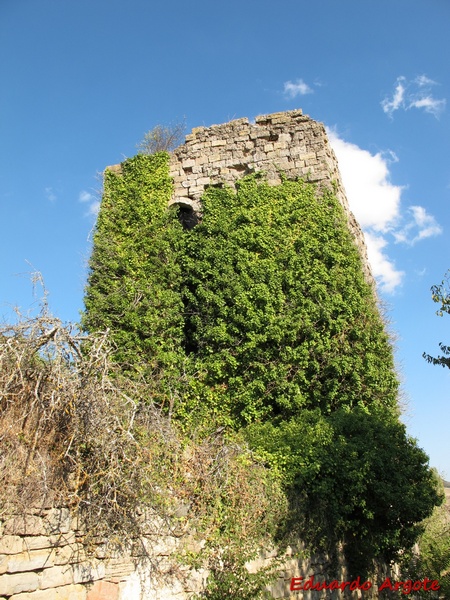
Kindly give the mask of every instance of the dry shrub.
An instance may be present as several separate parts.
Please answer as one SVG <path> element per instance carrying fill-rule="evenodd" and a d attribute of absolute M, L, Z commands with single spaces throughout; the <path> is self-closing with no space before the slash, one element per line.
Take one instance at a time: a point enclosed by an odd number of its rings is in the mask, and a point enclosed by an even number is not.
<path fill-rule="evenodd" d="M 107 332 L 84 336 L 74 325 L 66 325 L 49 314 L 45 304 L 37 317 L 19 319 L 17 324 L 4 326 L 0 333 L 0 517 L 53 506 L 69 506 L 84 525 L 87 543 L 100 541 L 120 546 L 148 533 L 148 520 L 145 524 L 142 514 L 152 514 L 156 523 L 162 522 L 182 535 L 188 528 L 210 543 L 210 547 L 238 544 L 242 550 L 243 539 L 253 546 L 265 538 L 270 523 L 275 524 L 283 505 L 281 492 L 266 470 L 236 437 L 233 442 L 226 439 L 221 429 L 208 434 L 182 433 L 166 414 L 152 402 L 157 383 L 124 377 L 111 358 L 113 351 Z"/>
<path fill-rule="evenodd" d="M 2 417 L 0 425 L 0 515 L 58 504 L 66 504 L 76 511 L 81 511 L 87 528 L 97 534 L 133 533 L 132 518 L 137 504 L 144 497 L 155 503 L 163 503 L 157 465 L 170 462 L 170 454 L 176 450 L 178 442 L 168 422 L 152 404 L 150 399 L 142 403 L 142 397 L 151 390 L 142 383 L 125 380 L 110 359 L 111 351 L 107 333 L 84 336 L 71 325 L 65 326 L 44 309 L 40 315 L 0 329 L 0 408 Z"/>

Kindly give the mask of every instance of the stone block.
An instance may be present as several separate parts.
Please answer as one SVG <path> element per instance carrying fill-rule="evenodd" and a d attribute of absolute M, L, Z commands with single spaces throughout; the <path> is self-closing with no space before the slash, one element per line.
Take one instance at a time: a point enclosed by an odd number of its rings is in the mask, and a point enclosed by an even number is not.
<path fill-rule="evenodd" d="M 22 552 L 23 548 L 23 538 L 19 536 L 15 535 L 4 535 L 0 540 L 0 554 L 14 554 Z"/>
<path fill-rule="evenodd" d="M 87 588 L 80 584 L 71 584 L 65 586 L 59 587 L 52 590 L 44 590 L 48 593 L 55 592 L 55 600 L 86 600 L 87 592 Z"/>
<path fill-rule="evenodd" d="M 66 566 L 55 566 L 44 570 L 41 574 L 39 584 L 40 589 L 46 589 L 69 585 L 74 583 L 74 575 L 72 566 L 64 565 Z"/>
<path fill-rule="evenodd" d="M 96 561 L 92 561 L 90 562 L 78 563 L 73 565 L 73 583 L 84 583 L 94 581 L 105 578 L 105 563 Z"/>
<path fill-rule="evenodd" d="M 227 146 L 227 140 L 223 139 L 218 139 L 216 140 L 212 140 L 211 145 L 211 147 Z"/>
<path fill-rule="evenodd" d="M 47 531 L 41 518 L 34 515 L 15 515 L 4 522 L 4 533 L 7 535 L 43 535 L 47 533 Z"/>
<path fill-rule="evenodd" d="M 54 548 L 53 561 L 54 565 L 64 565 L 69 563 L 73 563 L 86 560 L 86 556 L 84 548 L 81 543 L 74 543 L 72 544 Z"/>
<path fill-rule="evenodd" d="M 190 158 L 182 161 L 182 166 L 184 169 L 187 168 L 195 166 L 195 160 L 191 158 Z"/>
<path fill-rule="evenodd" d="M 109 579 L 117 578 L 122 579 L 131 574 L 135 569 L 135 565 L 131 560 L 127 560 L 123 557 L 119 558 L 113 559 L 108 560 L 105 566 L 105 576 Z"/>
<path fill-rule="evenodd" d="M 0 595 L 9 596 L 23 592 L 30 592 L 38 589 L 39 585 L 39 577 L 37 573 L 31 572 L 25 573 L 4 574 L 0 578 Z"/>
<path fill-rule="evenodd" d="M 1 563 L 0 566 L 0 572 L 4 568 L 6 569 L 2 572 L 13 573 L 18 573 L 31 571 L 48 568 L 53 566 L 53 555 L 51 551 L 46 549 L 42 550 L 28 551 L 9 556 L 5 564 Z"/>
<path fill-rule="evenodd" d="M 0 555 L 0 576 L 5 573 L 7 572 L 8 564 L 8 562 L 10 558 L 10 556 L 6 555 Z"/>
<path fill-rule="evenodd" d="M 86 600 L 117 600 L 119 593 L 119 587 L 117 584 L 105 581 L 98 581 L 94 583 L 92 588 L 88 591 L 87 595 Z"/>
<path fill-rule="evenodd" d="M 289 133 L 280 133 L 278 138 L 278 142 L 281 143 L 290 144 L 292 140 L 291 134 Z"/>
<path fill-rule="evenodd" d="M 52 589 L 47 590 L 37 590 L 33 592 L 22 593 L 12 596 L 10 600 L 57 600 L 56 590 Z"/>

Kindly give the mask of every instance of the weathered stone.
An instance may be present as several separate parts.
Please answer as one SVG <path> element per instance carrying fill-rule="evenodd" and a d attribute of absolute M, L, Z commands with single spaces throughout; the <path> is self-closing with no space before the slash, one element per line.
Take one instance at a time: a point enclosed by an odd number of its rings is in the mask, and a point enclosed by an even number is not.
<path fill-rule="evenodd" d="M 23 548 L 23 538 L 19 536 L 15 535 L 4 535 L 0 540 L 0 554 L 15 554 L 21 552 Z"/>
<path fill-rule="evenodd" d="M 37 590 L 39 586 L 39 578 L 37 573 L 31 572 L 25 573 L 5 574 L 0 577 L 0 595 L 11 596 L 15 594 Z"/>
<path fill-rule="evenodd" d="M 51 551 L 47 551 L 45 550 L 39 550 L 19 553 L 8 557 L 5 565 L 1 565 L 0 570 L 4 566 L 7 568 L 2 572 L 12 573 L 32 571 L 47 568 L 53 566 L 53 555 Z"/>
<path fill-rule="evenodd" d="M 119 592 L 119 585 L 105 581 L 97 581 L 89 591 L 87 595 L 86 600 L 117 600 Z"/>
<path fill-rule="evenodd" d="M 105 577 L 105 569 L 106 571 L 105 563 L 101 561 L 87 561 L 83 563 L 77 563 L 73 565 L 73 583 L 82 583 L 94 581 L 101 579 Z"/>
<path fill-rule="evenodd" d="M 40 580 L 39 585 L 40 589 L 54 588 L 67 585 L 74 583 L 74 575 L 72 565 L 65 565 L 63 566 L 55 566 L 44 570 L 40 575 Z"/>
<path fill-rule="evenodd" d="M 57 593 L 55 589 L 50 589 L 48 590 L 38 590 L 31 592 L 22 593 L 12 596 L 10 600 L 57 600 Z"/>

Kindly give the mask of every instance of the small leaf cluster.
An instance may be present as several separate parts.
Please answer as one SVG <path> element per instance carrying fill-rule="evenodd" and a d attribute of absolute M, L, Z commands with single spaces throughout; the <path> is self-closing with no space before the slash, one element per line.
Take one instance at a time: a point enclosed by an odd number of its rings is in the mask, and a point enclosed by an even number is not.
<path fill-rule="evenodd" d="M 441 305 L 436 314 L 443 317 L 444 313 L 450 314 L 450 272 L 449 270 L 441 284 L 432 286 L 431 290 L 432 294 L 432 300 Z M 426 353 L 423 353 L 423 357 L 431 364 L 440 366 L 450 368 L 450 346 L 440 342 L 439 346 L 443 354 L 437 357 L 432 356 Z"/>

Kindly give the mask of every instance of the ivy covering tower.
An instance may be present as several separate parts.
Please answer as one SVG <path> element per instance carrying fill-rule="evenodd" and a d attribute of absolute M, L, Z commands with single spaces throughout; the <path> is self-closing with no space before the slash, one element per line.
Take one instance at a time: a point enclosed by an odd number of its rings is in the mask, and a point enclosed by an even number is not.
<path fill-rule="evenodd" d="M 282 481 L 291 506 L 291 521 L 280 525 L 280 537 L 294 530 L 314 547 L 330 549 L 343 541 L 353 568 L 364 569 L 375 557 L 395 558 L 397 552 L 415 541 L 417 523 L 428 515 L 439 499 L 426 456 L 406 434 L 397 406 L 398 385 L 392 349 L 358 250 L 348 226 L 348 217 L 334 193 L 300 179 L 288 179 L 281 174 L 279 185 L 269 185 L 263 173 L 250 174 L 236 182 L 236 188 L 211 186 L 203 193 L 201 221 L 194 227 L 183 228 L 176 206 L 167 208 L 174 191 L 169 173 L 169 155 L 160 153 L 126 160 L 118 172 L 106 171 L 104 196 L 96 229 L 85 303 L 84 327 L 89 330 L 109 328 L 117 348 L 116 357 L 127 373 L 154 379 L 154 402 L 168 410 L 187 432 L 218 428 L 241 433 L 252 448 Z"/>

